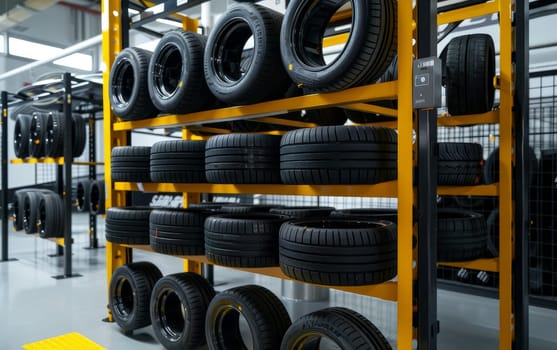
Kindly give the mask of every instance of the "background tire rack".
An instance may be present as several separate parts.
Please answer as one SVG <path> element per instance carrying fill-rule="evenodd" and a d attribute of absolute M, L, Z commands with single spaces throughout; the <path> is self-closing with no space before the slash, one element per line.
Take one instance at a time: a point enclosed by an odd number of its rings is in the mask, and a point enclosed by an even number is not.
<path fill-rule="evenodd" d="M 96 167 L 95 156 L 96 150 L 94 132 L 95 101 L 87 111 L 90 115 L 89 119 L 89 132 L 87 138 L 89 142 L 89 162 L 66 162 L 65 159 L 73 159 L 72 152 L 72 147 L 64 147 L 64 156 L 59 158 L 49 158 L 39 159 L 35 158 L 17 159 L 9 161 L 13 164 L 56 164 L 56 193 L 62 197 L 64 206 L 64 227 L 63 238 L 48 238 L 57 244 L 57 253 L 52 256 L 64 256 L 64 273 L 53 277 L 57 279 L 81 276 L 72 271 L 72 247 L 73 243 L 72 232 L 72 209 L 74 205 L 72 197 L 72 165 L 78 165 L 89 166 L 89 179 L 96 179 Z M 8 142 L 8 119 L 9 107 L 25 102 L 28 97 L 20 94 L 11 95 L 5 91 L 1 91 L 2 115 L 2 161 L 1 165 L 2 179 L 2 193 L 2 229 L 1 233 L 2 243 L 2 261 L 9 261 L 8 254 L 8 156 L 7 152 Z M 62 98 L 63 110 L 66 125 L 72 125 L 71 120 L 73 111 L 72 100 L 83 101 L 88 101 L 92 98 L 86 93 L 81 95 L 81 90 L 77 90 L 72 95 L 72 83 L 81 87 L 86 86 L 85 90 L 94 83 L 72 77 L 70 73 L 64 73 L 61 83 L 62 87 L 56 91 L 50 90 L 44 90 L 45 95 L 38 98 L 40 99 L 51 98 L 58 95 Z M 89 249 L 98 249 L 97 224 L 96 215 L 89 214 Z M 64 131 L 64 145 L 72 145 L 72 127 Z M 100 101 L 96 101 L 96 105 L 100 105 Z"/>
<path fill-rule="evenodd" d="M 514 202 L 527 196 L 523 183 L 524 172 L 523 161 L 524 128 L 528 125 L 523 88 L 528 65 L 527 50 L 527 3 L 518 0 L 512 14 L 511 0 L 497 0 L 473 5 L 453 8 L 438 14 L 435 2 L 418 1 L 418 14 L 414 17 L 411 2 L 398 1 L 398 81 L 353 88 L 338 92 L 298 97 L 182 115 L 164 115 L 156 118 L 134 121 L 120 121 L 111 113 L 108 98 L 104 98 L 105 128 L 107 207 L 126 205 L 130 191 L 183 192 L 184 206 L 199 200 L 199 193 L 244 194 L 275 194 L 321 196 L 330 195 L 341 196 L 398 197 L 398 280 L 371 286 L 333 288 L 398 302 L 398 324 L 397 349 L 413 349 L 413 339 L 417 338 L 420 349 L 435 349 L 438 326 L 436 319 L 436 283 L 435 252 L 429 254 L 424 250 L 413 249 L 413 238 L 419 238 L 421 247 L 427 242 L 431 248 L 436 246 L 435 219 L 419 221 L 421 237 L 417 237 L 418 227 L 412 218 L 415 210 L 423 217 L 434 210 L 431 205 L 424 207 L 418 206 L 428 201 L 426 193 L 418 193 L 413 184 L 412 171 L 399 172 L 397 180 L 374 185 L 328 186 L 286 185 L 162 184 L 113 183 L 110 176 L 110 152 L 113 147 L 129 144 L 129 134 L 133 129 L 146 128 L 183 127 L 183 139 L 193 138 L 188 130 L 198 124 L 221 120 L 260 118 L 258 122 L 285 123 L 280 119 L 265 117 L 280 111 L 292 111 L 319 107 L 342 106 L 369 112 L 377 111 L 376 107 L 366 103 L 391 98 L 398 98 L 397 121 L 386 123 L 398 129 L 398 169 L 409 169 L 418 164 L 418 174 L 430 168 L 432 157 L 420 158 L 419 164 L 412 156 L 417 150 L 420 155 L 427 155 L 432 142 L 436 141 L 431 132 L 438 125 L 455 126 L 482 123 L 500 123 L 501 155 L 499 161 L 501 172 L 499 184 L 465 187 L 436 186 L 429 176 L 429 195 L 499 196 L 500 200 L 500 255 L 498 259 L 481 260 L 453 265 L 471 268 L 495 270 L 500 273 L 499 296 L 500 349 L 528 348 L 527 289 L 521 289 L 526 277 L 524 249 L 523 231 L 525 220 L 522 208 L 513 211 Z M 436 50 L 437 25 L 456 22 L 488 14 L 498 14 L 501 49 L 498 83 L 501 98 L 500 109 L 484 114 L 437 119 L 436 112 L 419 112 L 420 125 L 413 125 L 412 92 L 412 59 L 415 52 L 412 43 L 417 37 L 421 57 Z M 110 68 L 116 54 L 129 45 L 128 32 L 129 28 L 165 15 L 185 9 L 193 4 L 177 6 L 175 1 L 166 1 L 163 12 L 153 11 L 157 15 L 142 14 L 130 21 L 128 17 L 126 2 L 103 2 L 103 62 Z M 151 250 L 148 246 L 123 245 L 107 242 L 107 278 L 109 282 L 116 267 L 132 262 L 133 249 Z M 184 270 L 201 273 L 202 264 L 208 261 L 202 257 L 184 257 Z M 276 277 L 285 278 L 278 268 L 242 269 Z M 513 14 L 518 28 L 516 34 L 516 62 L 513 62 Z M 184 29 L 197 30 L 197 24 L 186 18 L 183 22 Z M 109 70 L 104 73 L 104 95 L 108 96 Z M 413 128 L 416 129 L 419 147 L 413 144 Z M 517 69 L 515 89 L 513 63 Z M 426 288 L 429 293 L 419 293 L 418 282 L 422 291 Z M 516 180 L 511 176 L 513 168 L 517 175 Z M 516 160 L 512 156 L 512 149 L 516 149 Z M 428 41 L 427 45 L 420 46 L 420 41 Z"/>

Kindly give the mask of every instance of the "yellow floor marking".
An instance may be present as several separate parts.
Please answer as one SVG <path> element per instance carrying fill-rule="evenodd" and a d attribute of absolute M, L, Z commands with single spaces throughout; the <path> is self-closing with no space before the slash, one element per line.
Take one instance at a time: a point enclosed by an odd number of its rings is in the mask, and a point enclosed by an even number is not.
<path fill-rule="evenodd" d="M 78 333 L 74 332 L 63 335 L 27 344 L 23 345 L 22 348 L 26 350 L 98 350 L 106 350 L 105 348 L 95 343 L 89 339 Z"/>

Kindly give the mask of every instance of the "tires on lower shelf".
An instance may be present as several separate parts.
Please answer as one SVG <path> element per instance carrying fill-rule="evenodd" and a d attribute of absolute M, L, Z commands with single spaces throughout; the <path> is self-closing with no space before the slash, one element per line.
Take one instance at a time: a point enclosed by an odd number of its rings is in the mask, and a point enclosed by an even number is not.
<path fill-rule="evenodd" d="M 46 148 L 47 128 L 47 124 L 48 114 L 37 112 L 33 114 L 30 124 L 29 131 L 29 154 L 31 157 L 40 158 L 45 156 Z"/>
<path fill-rule="evenodd" d="M 206 144 L 205 153 L 205 161 L 206 177 L 209 183 L 249 184 L 269 184 L 280 183 L 279 148 L 281 140 L 280 136 L 257 134 L 230 134 L 226 135 L 220 135 L 209 138 Z"/>
<path fill-rule="evenodd" d="M 155 143 L 151 148 L 150 159 L 150 179 L 154 182 L 185 183 L 200 183 L 207 182 L 205 175 L 205 141 L 194 141 L 176 140 L 174 141 L 164 141 Z"/>
<path fill-rule="evenodd" d="M 89 189 L 89 193 L 88 197 L 90 201 L 89 206 L 89 210 L 90 214 L 95 215 L 100 215 L 105 213 L 105 184 L 104 180 L 95 180 L 91 182 Z"/>
<path fill-rule="evenodd" d="M 483 169 L 483 179 L 486 184 L 491 184 L 499 182 L 500 172 L 500 167 L 499 146 L 491 152 L 485 162 L 485 165 Z M 538 160 L 534 150 L 531 146 L 528 146 L 528 162 L 529 166 L 528 173 L 534 174 L 538 172 Z M 530 186 L 532 185 L 535 179 L 534 176 L 530 176 Z"/>
<path fill-rule="evenodd" d="M 286 331 L 291 324 L 290 318 L 286 309 L 277 296 L 267 289 L 256 285 L 248 285 L 222 291 L 214 297 L 209 306 L 205 324 L 205 334 L 210 350 L 225 349 L 243 349 L 276 350 L 280 349 L 280 343 Z M 250 335 L 243 338 L 242 332 L 246 323 Z"/>
<path fill-rule="evenodd" d="M 203 55 L 205 48 L 206 38 L 200 34 L 179 29 L 166 32 L 157 45 L 150 60 L 148 68 L 148 86 L 149 94 L 154 105 L 159 111 L 166 113 L 180 114 L 189 113 L 201 110 L 206 107 L 213 99 L 206 83 L 203 71 Z"/>
<path fill-rule="evenodd" d="M 219 211 L 224 214 L 239 214 L 260 213 L 268 213 L 272 208 L 277 207 L 272 205 L 256 204 L 229 204 L 231 205 L 222 206 Z"/>
<path fill-rule="evenodd" d="M 314 185 L 331 184 L 372 184 L 395 179 L 397 174 L 397 135 L 395 131 L 386 128 L 365 126 L 326 126 L 309 129 L 300 129 L 289 132 L 283 136 L 280 147 L 280 173 L 283 184 L 310 184 Z"/>
<path fill-rule="evenodd" d="M 113 243 L 128 244 L 149 244 L 149 217 L 151 212 L 151 208 L 137 207 L 114 207 L 108 209 L 106 213 L 105 228 L 106 240 Z"/>
<path fill-rule="evenodd" d="M 156 209 L 151 212 L 149 220 L 150 240 L 150 244 L 153 250 L 164 254 L 181 255 L 202 255 L 205 253 L 204 242 L 204 221 L 210 213 L 202 210 L 188 209 Z"/>
<path fill-rule="evenodd" d="M 25 198 L 27 197 L 27 193 L 30 192 L 51 193 L 52 191 L 44 189 L 31 188 L 29 189 L 23 189 L 15 191 L 12 205 L 12 209 L 13 227 L 15 231 L 19 231 L 24 229 L 27 225 L 24 225 L 25 220 L 33 220 L 32 216 L 36 218 L 37 217 L 33 213 L 32 203 L 38 203 L 38 200 L 33 200 L 28 203 L 27 211 L 25 208 Z M 30 226 L 34 226 L 29 222 Z"/>
<path fill-rule="evenodd" d="M 151 55 L 149 51 L 139 48 L 132 47 L 123 49 L 115 60 L 111 68 L 109 79 L 109 96 L 111 108 L 115 115 L 125 120 L 135 120 L 155 117 L 158 113 L 157 109 L 155 108 L 149 95 L 147 80 L 148 66 Z"/>
<path fill-rule="evenodd" d="M 445 67 L 444 81 L 446 86 L 446 96 L 448 112 L 452 115 L 479 114 L 490 111 L 493 106 L 495 90 L 493 80 L 495 73 L 495 52 L 493 40 L 489 34 L 471 34 L 454 38 L 449 42 L 442 55 Z"/>
<path fill-rule="evenodd" d="M 150 182 L 150 157 L 151 147 L 141 146 L 121 146 L 117 147 L 114 147 L 111 152 L 111 175 L 113 181 L 138 182 Z"/>
<path fill-rule="evenodd" d="M 349 349 L 391 350 L 392 348 L 386 339 L 376 326 L 360 314 L 352 310 L 341 307 L 332 307 L 313 312 L 302 317 L 295 321 L 289 328 L 283 338 L 280 350 L 301 349 L 316 349 L 320 348 L 319 344 L 336 344 L 334 348 Z"/>
<path fill-rule="evenodd" d="M 109 307 L 115 322 L 125 331 L 130 331 L 147 326 L 151 324 L 150 313 L 149 311 L 151 294 L 156 283 L 163 275 L 156 266 L 148 262 L 137 262 L 121 266 L 116 269 L 112 275 L 109 287 Z"/>
<path fill-rule="evenodd" d="M 255 213 L 250 214 L 226 214 L 207 217 L 205 221 L 205 252 L 208 260 L 219 265 L 234 267 L 266 267 L 278 265 L 278 231 L 285 219 L 278 215 Z"/>
<path fill-rule="evenodd" d="M 45 193 L 41 195 L 38 206 L 37 217 L 37 221 L 38 231 L 41 238 L 64 237 L 64 205 L 59 194 L 53 193 Z"/>
<path fill-rule="evenodd" d="M 499 238 L 500 234 L 499 223 L 499 208 L 495 208 L 489 215 L 486 222 L 487 226 L 487 249 L 490 254 L 494 257 L 499 257 Z"/>
<path fill-rule="evenodd" d="M 376 81 L 384 72 L 396 53 L 396 22 L 397 2 L 392 0 L 357 0 L 351 1 L 352 16 L 350 38 L 346 43 L 340 54 L 328 64 L 324 58 L 322 39 L 326 29 L 331 19 L 343 4 L 340 2 L 296 0 L 289 3 L 281 30 L 281 39 L 284 43 L 281 47 L 281 54 L 284 67 L 294 82 L 310 90 L 322 92 L 331 91 L 336 91 Z"/>
<path fill-rule="evenodd" d="M 473 212 L 454 209 L 438 209 L 438 261 L 467 261 L 479 258 L 485 255 L 487 240 L 487 225 L 486 220 L 483 215 Z"/>
<path fill-rule="evenodd" d="M 336 219 L 362 220 L 369 221 L 389 221 L 395 223 L 397 222 L 398 213 L 397 209 L 383 208 L 358 208 L 354 209 L 350 209 L 336 210 L 330 213 L 330 217 Z"/>
<path fill-rule="evenodd" d="M 233 6 L 222 15 L 217 23 L 212 29 L 207 42 L 204 59 L 204 72 L 209 89 L 219 100 L 231 104 L 249 104 L 264 101 L 270 99 L 283 97 L 291 83 L 282 65 L 280 54 L 280 32 L 283 15 L 261 5 L 244 3 Z M 247 42 L 252 37 L 255 44 L 248 48 Z"/>
<path fill-rule="evenodd" d="M 269 210 L 269 213 L 284 216 L 293 219 L 316 218 L 324 218 L 328 216 L 336 208 L 330 207 L 320 207 L 300 206 L 292 207 L 274 207 Z"/>
<path fill-rule="evenodd" d="M 279 236 L 279 256 L 281 270 L 288 276 L 297 280 L 324 285 L 360 285 L 381 283 L 390 280 L 397 274 L 397 252 L 396 225 L 390 222 L 356 221 L 336 219 L 314 220 L 309 219 L 286 222 L 281 226 Z"/>
<path fill-rule="evenodd" d="M 90 207 L 90 192 L 91 180 L 87 179 L 82 179 L 77 182 L 76 189 L 76 198 L 75 202 L 76 206 L 78 212 L 88 212 Z"/>
<path fill-rule="evenodd" d="M 476 143 L 454 143 L 442 142 L 438 144 L 438 185 L 454 185 L 459 186 L 472 185 L 476 185 L 480 183 L 482 175 L 483 157 L 483 150 L 481 145 Z"/>
<path fill-rule="evenodd" d="M 33 191 L 31 192 L 25 192 L 23 199 L 23 227 L 26 233 L 30 234 L 33 233 L 38 233 L 37 219 L 37 215 L 39 203 L 42 193 Z"/>
<path fill-rule="evenodd" d="M 13 140 L 14 144 L 14 153 L 17 158 L 25 158 L 29 156 L 29 134 L 32 115 L 21 114 L 17 116 L 14 128 L 14 136 Z"/>
<path fill-rule="evenodd" d="M 209 304 L 215 295 L 213 287 L 202 277 L 194 273 L 179 273 L 165 276 L 158 280 L 152 291 L 150 305 L 150 316 L 153 329 L 155 335 L 165 349 L 176 350 L 195 348 L 206 344 L 205 333 L 205 320 Z"/>

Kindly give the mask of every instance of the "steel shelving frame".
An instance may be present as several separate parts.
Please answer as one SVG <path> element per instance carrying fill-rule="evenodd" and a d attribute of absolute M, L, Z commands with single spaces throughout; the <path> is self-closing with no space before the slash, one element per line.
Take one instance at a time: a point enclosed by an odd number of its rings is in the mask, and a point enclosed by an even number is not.
<path fill-rule="evenodd" d="M 515 146 L 513 108 L 514 88 L 514 69 L 512 57 L 514 45 L 512 16 L 516 10 L 512 0 L 497 0 L 479 3 L 438 13 L 434 2 L 419 0 L 415 10 L 411 1 L 399 1 L 397 10 L 399 71 L 397 81 L 358 87 L 332 93 L 310 95 L 181 115 L 164 115 L 151 119 L 132 121 L 122 121 L 112 114 L 109 99 L 109 70 L 117 54 L 128 45 L 128 30 L 135 25 L 128 17 L 128 1 L 105 1 L 102 8 L 103 62 L 107 68 L 104 77 L 106 208 L 126 205 L 129 192 L 140 190 L 156 192 L 174 192 L 183 193 L 185 205 L 199 200 L 199 193 L 243 194 L 247 193 L 268 194 L 393 197 L 398 199 L 398 280 L 371 286 L 333 288 L 398 302 L 398 321 L 397 349 L 413 349 L 415 339 L 420 349 L 436 349 L 437 324 L 436 315 L 435 252 L 428 256 L 427 251 L 436 250 L 436 229 L 435 210 L 428 198 L 437 194 L 446 195 L 500 196 L 501 253 L 499 259 L 485 259 L 451 265 L 499 272 L 501 277 L 499 290 L 500 304 L 500 349 L 512 349 L 525 336 L 527 341 L 527 329 L 524 325 L 523 303 L 524 299 L 513 299 L 513 264 L 521 263 L 514 258 L 515 219 L 512 170 L 515 165 L 513 151 Z M 248 119 L 261 122 L 292 125 L 302 127 L 309 124 L 278 119 L 272 116 L 286 112 L 332 106 L 396 116 L 396 122 L 379 123 L 398 129 L 398 180 L 372 185 L 342 186 L 197 184 L 137 184 L 112 181 L 110 175 L 110 154 L 112 147 L 129 145 L 130 131 L 143 128 L 182 127 L 184 140 L 197 138 L 188 131 L 219 120 Z M 434 112 L 417 112 L 412 109 L 412 63 L 414 58 L 436 54 L 436 26 L 494 13 L 499 14 L 501 43 L 500 72 L 497 82 L 501 97 L 500 107 L 496 110 L 482 115 L 437 118 Z M 432 134 L 437 125 L 470 125 L 476 123 L 499 123 L 501 135 L 500 180 L 499 184 L 465 187 L 436 186 L 434 177 L 421 178 L 429 189 L 418 192 L 414 184 L 413 168 L 417 166 L 420 177 L 424 174 L 423 169 L 430 169 L 435 160 L 431 155 L 433 141 Z M 107 285 L 117 266 L 131 262 L 134 249 L 151 250 L 148 246 L 126 245 L 107 242 Z M 158 5 L 157 11 L 150 11 L 160 16 L 188 8 L 187 4 L 179 6 L 176 1 L 166 1 Z M 208 262 L 203 256 L 184 257 L 184 270 L 201 273 L 201 266 Z M 287 279 L 278 268 L 243 269 L 244 270 Z M 398 110 L 375 106 L 372 102 L 387 99 L 398 99 Z M 182 21 L 185 30 L 196 30 L 197 23 L 190 19 Z M 415 248 L 413 242 L 416 238 L 420 247 L 428 244 L 429 250 Z M 149 19 L 149 14 L 140 17 L 142 24 Z M 413 130 L 417 132 L 417 145 L 413 143 Z M 108 309 L 108 321 L 113 320 Z M 424 294 L 423 288 L 431 288 Z"/>

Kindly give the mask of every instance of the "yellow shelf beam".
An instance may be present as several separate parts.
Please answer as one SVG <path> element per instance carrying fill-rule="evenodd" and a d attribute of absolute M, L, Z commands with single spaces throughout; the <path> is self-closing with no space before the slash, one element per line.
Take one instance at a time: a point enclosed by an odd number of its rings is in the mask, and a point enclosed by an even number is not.
<path fill-rule="evenodd" d="M 159 183 L 144 183 L 140 184 L 124 182 L 114 182 L 114 189 L 118 191 L 168 192 L 172 193 L 185 192 L 217 193 L 222 194 L 276 194 L 310 196 L 339 196 L 362 197 L 378 197 L 397 198 L 397 187 L 396 180 L 373 185 L 294 185 L 272 184 L 257 185 L 249 184 L 244 185 L 224 184 L 209 184 L 205 183 L 189 184 Z"/>
<path fill-rule="evenodd" d="M 18 159 L 14 159 L 10 160 L 10 164 L 53 164 L 64 165 L 64 158 L 60 157 L 56 158 L 47 157 L 45 158 L 34 158 Z M 72 165 L 104 165 L 104 162 L 73 162 Z"/>
<path fill-rule="evenodd" d="M 438 194 L 441 195 L 466 196 L 497 196 L 499 193 L 499 188 L 498 184 L 494 184 L 490 185 L 466 186 L 438 186 Z"/>
<path fill-rule="evenodd" d="M 495 124 L 499 123 L 500 119 L 500 115 L 499 110 L 494 110 L 489 112 L 481 114 L 475 115 L 453 116 L 440 116 L 437 120 L 438 126 L 466 126 L 482 124 Z"/>
<path fill-rule="evenodd" d="M 443 266 L 458 267 L 474 270 L 483 271 L 495 272 L 499 272 L 499 261 L 496 257 L 491 259 L 481 259 L 465 262 L 440 262 L 437 264 Z"/>
<path fill-rule="evenodd" d="M 375 285 L 355 286 L 332 286 L 318 285 L 318 286 L 369 296 L 375 297 L 390 301 L 397 301 L 397 283 L 392 281 L 387 282 Z M 232 269 L 274 277 L 287 280 L 293 280 L 284 274 L 279 267 L 248 268 L 240 267 L 235 267 Z M 211 264 L 204 255 L 199 255 L 197 256 L 177 256 L 175 257 L 185 259 L 189 262 Z M 151 252 L 153 251 L 149 245 L 128 245 L 122 244 L 121 246 L 125 248 L 132 248 Z"/>
<path fill-rule="evenodd" d="M 488 2 L 459 9 L 449 11 L 438 14 L 437 19 L 437 24 L 440 25 L 444 24 L 457 22 L 472 18 L 479 17 L 499 12 L 499 0 L 498 0 Z"/>

